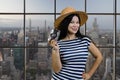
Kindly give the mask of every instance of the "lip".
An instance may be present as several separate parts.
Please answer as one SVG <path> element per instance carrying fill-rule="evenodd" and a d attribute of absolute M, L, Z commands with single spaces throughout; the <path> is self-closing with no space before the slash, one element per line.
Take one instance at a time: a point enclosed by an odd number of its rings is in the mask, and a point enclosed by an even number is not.
<path fill-rule="evenodd" d="M 70 28 L 74 31 L 77 31 L 79 29 L 75 28 Z"/>

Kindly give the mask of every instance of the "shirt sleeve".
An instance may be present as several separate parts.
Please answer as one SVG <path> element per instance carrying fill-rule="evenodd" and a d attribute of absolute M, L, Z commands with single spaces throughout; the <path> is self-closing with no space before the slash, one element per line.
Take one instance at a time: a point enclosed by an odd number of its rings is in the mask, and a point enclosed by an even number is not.
<path fill-rule="evenodd" d="M 86 42 L 88 47 L 90 46 L 91 40 L 89 37 L 85 37 Z"/>

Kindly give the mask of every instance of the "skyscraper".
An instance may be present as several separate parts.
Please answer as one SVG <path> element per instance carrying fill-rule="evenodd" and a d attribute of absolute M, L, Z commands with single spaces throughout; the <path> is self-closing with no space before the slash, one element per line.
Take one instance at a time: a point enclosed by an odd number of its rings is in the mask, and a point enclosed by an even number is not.
<path fill-rule="evenodd" d="M 23 70 L 24 64 L 24 49 L 22 48 L 13 48 L 13 52 L 14 60 L 14 64 L 16 68 L 16 69 Z"/>

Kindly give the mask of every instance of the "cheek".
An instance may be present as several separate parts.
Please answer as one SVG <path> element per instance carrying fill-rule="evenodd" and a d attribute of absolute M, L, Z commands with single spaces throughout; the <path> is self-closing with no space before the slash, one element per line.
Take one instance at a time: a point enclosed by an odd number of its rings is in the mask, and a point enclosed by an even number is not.
<path fill-rule="evenodd" d="M 80 25 L 80 24 L 77 25 L 79 29 Z"/>

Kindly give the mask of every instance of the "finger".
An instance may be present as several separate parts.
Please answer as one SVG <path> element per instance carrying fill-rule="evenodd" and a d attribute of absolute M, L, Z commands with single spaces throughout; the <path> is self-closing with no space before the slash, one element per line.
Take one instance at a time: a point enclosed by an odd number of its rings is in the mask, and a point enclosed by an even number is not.
<path fill-rule="evenodd" d="M 58 45 L 56 41 L 54 42 L 55 46 L 59 46 Z"/>
<path fill-rule="evenodd" d="M 52 40 L 51 43 L 52 44 L 56 46 L 58 45 L 56 40 Z"/>
<path fill-rule="evenodd" d="M 83 79 L 85 79 L 87 77 L 84 75 L 82 75 Z"/>
<path fill-rule="evenodd" d="M 82 75 L 83 79 L 86 80 L 86 76 L 87 77 L 85 73 L 83 74 Z"/>
<path fill-rule="evenodd" d="M 85 73 L 83 71 L 82 77 L 85 77 Z"/>
<path fill-rule="evenodd" d="M 50 45 L 54 44 L 54 40 L 50 40 L 49 43 Z"/>

